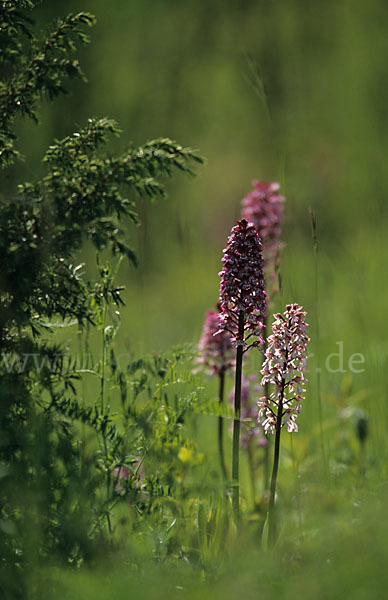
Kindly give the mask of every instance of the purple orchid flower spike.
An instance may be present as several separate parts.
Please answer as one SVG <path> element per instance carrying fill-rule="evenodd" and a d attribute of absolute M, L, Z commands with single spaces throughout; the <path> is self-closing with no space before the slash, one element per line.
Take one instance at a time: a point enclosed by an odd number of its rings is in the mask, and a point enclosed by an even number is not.
<path fill-rule="evenodd" d="M 235 363 L 234 348 L 231 342 L 231 335 L 226 331 L 219 331 L 219 312 L 215 310 L 210 310 L 206 313 L 203 327 L 202 334 L 198 344 L 198 354 L 197 363 L 202 366 L 208 374 L 215 375 L 219 375 L 222 371 L 226 371 L 234 368 Z"/>
<path fill-rule="evenodd" d="M 261 332 L 265 318 L 266 296 L 263 268 L 262 249 L 261 241 L 256 229 L 253 225 L 242 219 L 233 228 L 229 237 L 222 261 L 223 269 L 219 274 L 221 278 L 220 289 L 220 309 L 219 332 L 225 331 L 230 333 L 232 341 L 236 347 L 242 346 L 244 351 L 253 345 L 257 346 L 262 343 Z M 247 341 L 252 338 L 257 339 L 248 345 Z"/>
<path fill-rule="evenodd" d="M 261 238 L 263 247 L 263 256 L 265 268 L 269 262 L 274 261 L 279 250 L 282 227 L 283 213 L 285 198 L 279 194 L 280 184 L 276 182 L 260 182 L 256 180 L 252 181 L 253 188 L 242 201 L 242 216 L 249 222 L 254 224 Z"/>
<path fill-rule="evenodd" d="M 260 238 L 254 225 L 242 219 L 233 227 L 227 243 L 222 261 L 223 267 L 220 273 L 220 307 L 219 332 L 228 332 L 236 349 L 235 388 L 234 407 L 232 471 L 233 487 L 233 507 L 236 523 L 239 518 L 239 452 L 240 418 L 242 371 L 243 354 L 254 346 L 258 346 L 263 343 L 261 333 L 265 319 L 266 295 L 263 269 L 262 246 Z"/>

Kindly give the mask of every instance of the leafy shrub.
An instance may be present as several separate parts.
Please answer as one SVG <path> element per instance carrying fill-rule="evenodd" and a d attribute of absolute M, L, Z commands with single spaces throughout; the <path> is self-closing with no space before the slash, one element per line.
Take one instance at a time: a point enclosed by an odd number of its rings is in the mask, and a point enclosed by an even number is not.
<path fill-rule="evenodd" d="M 155 495 L 167 495 L 183 462 L 179 458 L 179 448 L 188 446 L 180 430 L 186 413 L 195 401 L 192 396 L 177 399 L 172 411 L 164 389 L 179 356 L 135 362 L 123 370 L 117 367 L 111 343 L 118 328 L 122 286 L 115 285 L 115 270 L 123 256 L 136 265 L 136 254 L 127 241 L 127 223 L 139 224 L 135 197 L 166 196 L 163 181 L 178 170 L 193 175 L 192 165 L 203 162 L 197 153 L 167 138 L 153 140 L 140 147 L 132 147 L 118 156 L 110 156 L 106 150 L 109 136 L 121 133 L 114 120 L 90 118 L 83 128 L 61 140 L 55 140 L 43 158 L 44 178 L 19 184 L 15 193 L 1 199 L 0 212 L 0 470 L 2 489 L 0 504 L 0 555 L 10 596 L 23 597 L 23 579 L 18 575 L 21 567 L 32 568 L 37 560 L 58 556 L 76 565 L 102 551 L 113 528 L 110 518 L 111 507 L 125 496 L 141 506 L 138 511 L 149 510 Z M 89 42 L 84 29 L 95 23 L 92 15 L 86 13 L 72 14 L 59 21 L 49 35 L 42 35 L 34 26 L 29 13 L 36 3 L 26 0 L 0 4 L 0 31 L 3 68 L 0 86 L 0 166 L 4 173 L 21 157 L 15 133 L 17 118 L 24 117 L 37 121 L 40 102 L 66 92 L 68 78 L 84 78 L 78 61 L 71 56 L 77 45 Z M 103 351 L 95 369 L 87 373 L 51 338 L 56 326 L 77 324 L 82 333 L 93 327 L 100 331 Z M 165 481 L 163 469 L 142 486 L 136 478 L 127 482 L 124 494 L 119 493 L 114 469 L 147 454 L 160 457 L 167 451 L 176 455 L 175 466 Z M 75 264 L 74 255 L 86 240 L 93 244 L 98 254 L 108 248 L 116 258 L 115 267 L 98 263 L 99 281 L 86 280 L 82 265 Z M 81 395 L 80 379 L 93 373 L 98 378 L 100 391 L 95 401 Z M 111 389 L 117 389 L 121 402 L 120 416 L 111 410 Z M 135 407 L 136 397 L 146 388 L 147 394 L 140 409 Z M 159 416 L 163 425 L 156 427 L 154 420 Z M 151 450 L 150 437 L 157 437 Z"/>

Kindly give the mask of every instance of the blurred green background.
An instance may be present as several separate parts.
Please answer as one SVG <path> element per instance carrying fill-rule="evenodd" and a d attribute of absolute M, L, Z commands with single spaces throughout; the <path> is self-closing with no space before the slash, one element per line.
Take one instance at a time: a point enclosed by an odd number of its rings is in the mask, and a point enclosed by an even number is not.
<path fill-rule="evenodd" d="M 139 252 L 140 268 L 122 264 L 118 280 L 126 285 L 123 325 L 118 338 L 120 352 L 139 354 L 167 349 L 175 343 L 196 342 L 200 335 L 204 312 L 217 303 L 220 261 L 228 233 L 239 216 L 241 200 L 250 189 L 252 179 L 278 180 L 287 199 L 283 239 L 285 243 L 282 268 L 283 292 L 276 300 L 276 311 L 289 301 L 300 302 L 308 312 L 311 326 L 311 395 L 315 396 L 317 364 L 322 367 L 321 384 L 323 394 L 338 394 L 343 384 L 355 392 L 363 390 L 365 406 L 378 437 L 378 447 L 386 447 L 385 429 L 388 423 L 385 375 L 387 364 L 387 320 L 384 313 L 388 302 L 386 237 L 388 208 L 385 198 L 388 180 L 385 158 L 388 152 L 388 37 L 388 4 L 377 0 L 351 0 L 316 2 L 305 0 L 184 1 L 172 0 L 93 0 L 65 1 L 60 3 L 45 1 L 34 11 L 36 20 L 46 23 L 71 11 L 88 10 L 97 16 L 97 24 L 92 30 L 92 43 L 78 52 L 89 84 L 71 83 L 71 94 L 43 106 L 40 128 L 28 122 L 19 123 L 20 145 L 27 156 L 23 177 L 30 180 L 41 172 L 41 157 L 52 140 L 73 132 L 91 116 L 108 116 L 117 120 L 123 131 L 121 138 L 112 142 L 112 151 L 162 135 L 199 149 L 208 161 L 193 181 L 181 176 L 168 186 L 169 198 L 153 204 L 140 200 L 142 227 L 127 232 Z M 338 342 L 343 342 L 344 368 L 348 372 L 348 358 L 356 352 L 365 356 L 364 373 L 331 373 L 323 366 L 328 355 L 339 351 Z M 318 269 L 314 257 L 308 208 L 315 210 L 319 237 Z M 306 403 L 306 422 L 316 418 L 314 400 Z M 83 255 L 92 263 L 95 259 L 86 247 Z M 336 416 L 324 400 L 323 411 Z M 333 357 L 331 365 L 338 371 L 339 359 Z M 19 165 L 13 170 L 19 182 L 21 178 Z"/>
<path fill-rule="evenodd" d="M 34 17 L 44 23 L 70 11 L 88 10 L 98 17 L 92 32 L 92 43 L 78 53 L 89 84 L 71 83 L 71 94 L 43 107 L 41 128 L 26 122 L 19 124 L 20 145 L 27 155 L 24 178 L 31 179 L 41 171 L 41 156 L 54 137 L 59 138 L 72 132 L 91 116 L 110 116 L 118 121 L 124 133 L 111 149 L 165 135 L 199 149 L 208 162 L 193 182 L 182 176 L 169 185 L 169 198 L 153 204 L 139 202 L 143 226 L 128 232 L 139 252 L 139 270 L 123 264 L 118 279 L 126 284 L 123 324 L 119 339 L 124 352 L 139 353 L 162 350 L 180 342 L 195 342 L 200 334 L 204 312 L 217 302 L 220 261 L 228 233 L 239 216 L 241 198 L 249 191 L 252 179 L 278 180 L 287 199 L 284 230 L 283 291 L 274 308 L 296 300 L 308 310 L 312 336 L 311 350 L 322 362 L 343 343 L 345 364 L 354 352 L 365 355 L 365 373 L 354 374 L 352 385 L 367 390 L 373 400 L 387 394 L 382 375 L 387 368 L 387 321 L 383 313 L 388 300 L 386 251 L 388 170 L 384 167 L 388 143 L 387 27 L 388 5 L 378 0 L 311 2 L 307 0 L 242 0 L 238 2 L 158 0 L 88 0 L 41 3 Z M 318 273 L 315 266 L 308 207 L 316 212 L 319 242 Z M 344 374 L 323 371 L 322 390 L 337 392 Z M 387 424 L 386 402 L 380 403 L 377 422 Z M 318 295 L 315 279 L 318 274 Z"/>
<path fill-rule="evenodd" d="M 164 135 L 199 149 L 208 161 L 193 181 L 181 176 L 168 186 L 169 198 L 153 204 L 140 201 L 141 227 L 128 232 L 139 252 L 140 268 L 122 264 L 118 280 L 126 285 L 122 328 L 118 338 L 119 352 L 139 354 L 167 349 L 174 343 L 196 343 L 201 333 L 204 312 L 217 303 L 220 261 L 229 231 L 239 216 L 241 199 L 250 190 L 252 179 L 278 180 L 287 199 L 283 239 L 285 243 L 282 266 L 283 289 L 275 304 L 276 311 L 289 301 L 301 303 L 309 314 L 312 354 L 308 395 L 300 420 L 301 440 L 296 443 L 300 459 L 305 458 L 304 433 L 318 430 L 317 393 L 320 388 L 328 457 L 334 461 L 341 446 L 340 411 L 350 405 L 364 409 L 370 420 L 369 455 L 382 466 L 387 456 L 387 326 L 386 307 L 388 303 L 387 262 L 388 170 L 385 163 L 388 152 L 388 4 L 380 0 L 242 0 L 238 1 L 172 0 L 67 0 L 60 3 L 44 1 L 34 16 L 46 22 L 68 12 L 91 11 L 97 18 L 90 45 L 78 52 L 89 84 L 71 83 L 71 94 L 43 107 L 41 128 L 26 122 L 19 124 L 20 146 L 29 158 L 24 167 L 24 180 L 41 173 L 41 157 L 52 140 L 73 132 L 91 116 L 108 116 L 118 121 L 124 133 L 110 148 L 124 148 L 131 141 L 135 144 Z M 317 262 L 313 252 L 309 207 L 316 213 L 319 244 Z M 349 371 L 348 360 L 356 352 L 366 358 L 358 373 Z M 342 342 L 344 366 L 334 357 L 326 369 L 327 356 L 340 350 Z M 85 247 L 82 258 L 94 259 L 92 253 Z M 352 545 L 345 537 L 344 552 Z"/>
<path fill-rule="evenodd" d="M 193 181 L 181 175 L 168 185 L 169 199 L 156 202 L 138 201 L 143 226 L 127 231 L 139 253 L 140 268 L 122 264 L 117 282 L 126 284 L 123 324 L 117 340 L 118 353 L 135 355 L 167 349 L 177 343 L 196 343 L 201 333 L 204 312 L 217 303 L 220 261 L 227 237 L 240 213 L 240 201 L 250 189 L 252 179 L 278 180 L 287 199 L 283 238 L 285 244 L 282 267 L 283 290 L 274 303 L 276 311 L 291 301 L 301 303 L 309 314 L 312 351 L 309 396 L 301 419 L 307 429 L 317 424 L 317 386 L 321 386 L 323 419 L 338 419 L 338 406 L 345 407 L 350 396 L 368 413 L 375 446 L 381 454 L 387 451 L 387 320 L 384 313 L 388 302 L 386 237 L 388 208 L 385 198 L 388 181 L 385 159 L 388 149 L 388 37 L 388 4 L 379 0 L 351 0 L 316 2 L 305 0 L 184 1 L 174 0 L 93 0 L 65 1 L 60 3 L 45 1 L 33 12 L 36 21 L 47 24 L 63 14 L 85 10 L 97 15 L 97 24 L 92 31 L 92 43 L 78 52 L 89 83 L 72 82 L 70 95 L 43 106 L 40 128 L 29 122 L 19 123 L 20 146 L 28 157 L 26 163 L 11 170 L 9 186 L 23 178 L 32 179 L 41 173 L 41 157 L 52 140 L 72 133 L 91 116 L 108 116 L 117 120 L 124 131 L 120 139 L 112 141 L 111 151 L 163 135 L 199 149 L 208 161 Z M 319 244 L 317 261 L 313 251 L 309 206 L 316 214 Z M 360 352 L 366 360 L 352 373 L 348 367 L 349 357 Z M 343 348 L 343 366 L 332 356 L 330 371 L 324 366 L 327 357 Z M 79 259 L 94 263 L 93 253 L 86 247 Z M 250 362 L 253 371 L 259 367 L 252 355 Z"/>

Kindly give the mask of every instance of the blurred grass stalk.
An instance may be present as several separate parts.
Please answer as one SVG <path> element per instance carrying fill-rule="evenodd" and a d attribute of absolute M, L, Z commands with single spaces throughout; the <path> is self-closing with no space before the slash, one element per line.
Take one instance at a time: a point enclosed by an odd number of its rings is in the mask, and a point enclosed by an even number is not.
<path fill-rule="evenodd" d="M 314 288 L 315 310 L 315 343 L 318 350 L 316 360 L 317 364 L 316 373 L 316 389 L 320 435 L 320 443 L 323 465 L 325 476 L 327 476 L 327 462 L 324 437 L 323 422 L 322 397 L 321 390 L 321 373 L 320 350 L 320 318 L 319 295 L 319 268 L 318 245 L 318 237 L 316 215 L 313 209 L 309 206 L 309 212 L 311 225 L 314 259 Z"/>

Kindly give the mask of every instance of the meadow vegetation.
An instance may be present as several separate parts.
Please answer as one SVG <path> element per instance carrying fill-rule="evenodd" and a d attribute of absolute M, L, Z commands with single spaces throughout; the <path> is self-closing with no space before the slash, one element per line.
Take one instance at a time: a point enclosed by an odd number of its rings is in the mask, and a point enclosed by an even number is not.
<path fill-rule="evenodd" d="M 1 2 L 0 233 L 0 592 L 5 599 L 52 598 L 232 598 L 241 593 L 247 598 L 351 597 L 355 600 L 384 597 L 387 577 L 387 360 L 386 201 L 387 175 L 382 165 L 387 143 L 384 74 L 388 48 L 385 33 L 388 11 L 378 0 L 336 3 L 332 0 L 313 9 L 308 0 L 226 3 L 115 0 L 108 11 L 102 1 L 52 3 L 17 0 Z M 258 200 L 267 202 L 264 214 L 255 214 Z M 264 228 L 269 213 L 273 229 Z"/>

